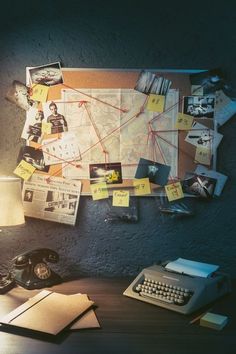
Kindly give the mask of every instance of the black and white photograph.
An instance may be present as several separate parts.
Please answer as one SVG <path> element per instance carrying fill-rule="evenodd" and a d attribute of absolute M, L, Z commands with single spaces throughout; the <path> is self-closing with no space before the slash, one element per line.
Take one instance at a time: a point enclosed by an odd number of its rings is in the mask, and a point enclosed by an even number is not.
<path fill-rule="evenodd" d="M 185 139 L 185 141 L 195 146 L 196 147 L 201 147 L 208 148 L 212 150 L 216 149 L 220 143 L 223 137 L 223 135 L 211 129 L 210 129 L 204 125 L 196 122 L 194 122 L 192 126 L 192 129 L 188 131 L 188 133 Z"/>
<path fill-rule="evenodd" d="M 204 95 L 211 93 L 213 93 L 218 90 L 221 90 L 225 85 L 225 78 L 223 73 L 221 69 L 220 68 L 216 68 L 216 69 L 209 70 L 197 73 L 192 74 L 189 76 L 191 84 L 197 86 L 195 85 L 201 86 Z"/>
<path fill-rule="evenodd" d="M 186 173 L 184 180 L 182 182 L 182 188 L 184 193 L 192 194 L 193 195 L 203 198 L 210 198 L 213 196 L 217 180 L 213 178 L 205 176 L 192 173 Z"/>
<path fill-rule="evenodd" d="M 24 201 L 27 202 L 32 202 L 33 198 L 33 191 L 28 189 L 26 189 L 24 195 Z"/>
<path fill-rule="evenodd" d="M 56 63 L 53 63 L 28 69 L 31 84 L 39 84 L 48 86 L 52 86 L 63 83 L 63 77 L 61 67 L 59 62 L 54 62 Z"/>
<path fill-rule="evenodd" d="M 186 114 L 190 115 L 196 118 L 213 118 L 214 116 L 215 97 L 211 96 L 186 96 L 184 97 L 183 106 L 183 113 Z"/>
<path fill-rule="evenodd" d="M 40 142 L 40 139 L 42 135 L 42 125 L 44 118 L 44 113 L 42 110 L 34 109 L 36 108 L 31 108 L 27 113 L 27 117 L 25 123 L 21 136 L 23 139 L 35 142 Z"/>
<path fill-rule="evenodd" d="M 25 85 L 19 81 L 15 80 L 14 80 L 11 85 L 7 93 L 5 98 L 12 103 L 16 104 L 19 107 L 27 111 L 28 110 L 33 106 L 36 105 L 36 102 L 30 99 L 30 95 L 29 88 Z"/>
<path fill-rule="evenodd" d="M 45 163 L 43 154 L 41 150 L 40 149 L 36 149 L 30 146 L 25 146 L 20 153 L 20 155 L 18 158 L 18 159 L 22 159 L 36 168 L 36 170 L 42 171 L 44 172 L 48 172 L 49 168 L 49 166 L 45 166 Z"/>
<path fill-rule="evenodd" d="M 170 171 L 170 166 L 161 164 L 160 163 L 149 160 L 142 158 L 140 158 L 138 166 L 135 174 L 135 178 L 139 179 L 142 178 L 148 178 L 151 183 L 157 184 L 163 186 L 167 184 Z"/>
<path fill-rule="evenodd" d="M 140 74 L 135 87 L 134 89 L 143 93 L 147 94 L 166 95 L 171 85 L 171 81 L 163 77 L 159 77 L 154 74 L 154 73 L 147 71 L 142 70 Z"/>
<path fill-rule="evenodd" d="M 76 195 L 64 193 L 56 191 L 48 191 L 47 193 L 45 211 L 49 211 L 55 213 L 65 214 L 70 215 L 74 215 L 76 210 L 76 204 L 78 201 L 78 196 Z"/>
<path fill-rule="evenodd" d="M 115 163 L 106 163 L 90 164 L 89 166 L 90 182 L 92 183 L 96 183 L 105 182 L 108 184 L 117 184 L 122 183 L 122 173 L 121 164 L 122 163 L 119 162 Z"/>
<path fill-rule="evenodd" d="M 60 102 L 61 101 L 49 101 L 51 102 L 44 103 L 43 106 L 43 110 L 46 122 L 51 124 L 51 134 L 63 133 L 68 131 L 68 124 L 66 119 L 64 115 L 63 106 Z"/>

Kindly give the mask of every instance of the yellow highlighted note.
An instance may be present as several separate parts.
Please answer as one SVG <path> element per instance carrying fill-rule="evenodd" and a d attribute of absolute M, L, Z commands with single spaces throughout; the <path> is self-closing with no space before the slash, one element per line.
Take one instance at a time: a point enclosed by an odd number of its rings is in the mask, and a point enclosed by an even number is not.
<path fill-rule="evenodd" d="M 133 184 L 135 193 L 136 196 L 140 196 L 143 195 L 151 194 L 151 191 L 149 178 L 143 178 L 139 179 L 133 180 Z"/>
<path fill-rule="evenodd" d="M 51 134 L 51 128 L 52 124 L 51 123 L 43 122 L 42 123 L 42 134 Z"/>
<path fill-rule="evenodd" d="M 23 160 L 21 160 L 21 161 L 18 165 L 14 171 L 14 175 L 15 174 L 27 181 L 32 175 L 36 169 L 35 167 L 34 167 L 30 164 Z"/>
<path fill-rule="evenodd" d="M 48 93 L 49 89 L 49 86 L 42 85 L 40 84 L 36 84 L 31 87 L 31 93 L 30 98 L 33 100 L 41 102 L 46 102 L 47 100 Z"/>
<path fill-rule="evenodd" d="M 190 130 L 192 126 L 193 120 L 194 118 L 191 116 L 186 114 L 180 113 L 179 112 L 176 120 L 176 124 L 175 125 L 176 129 L 183 130 Z"/>
<path fill-rule="evenodd" d="M 96 200 L 105 199 L 109 197 L 107 186 L 108 185 L 104 182 L 100 182 L 102 183 L 90 184 L 90 187 L 92 195 L 93 200 Z"/>
<path fill-rule="evenodd" d="M 113 196 L 112 205 L 118 207 L 129 207 L 129 191 L 121 190 L 115 190 L 117 191 L 113 191 Z"/>
<path fill-rule="evenodd" d="M 184 196 L 181 184 L 180 182 L 175 182 L 177 183 L 172 183 L 165 186 L 166 196 L 167 194 L 168 201 L 173 201 L 179 199 L 184 198 Z"/>
<path fill-rule="evenodd" d="M 150 94 L 149 97 L 147 104 L 147 110 L 157 112 L 163 112 L 164 108 L 165 100 L 165 96 L 161 95 Z"/>

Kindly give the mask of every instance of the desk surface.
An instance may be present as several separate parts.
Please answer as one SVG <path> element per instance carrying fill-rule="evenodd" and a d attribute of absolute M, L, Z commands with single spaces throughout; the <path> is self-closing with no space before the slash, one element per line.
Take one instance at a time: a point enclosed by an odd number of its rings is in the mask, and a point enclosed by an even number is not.
<path fill-rule="evenodd" d="M 200 327 L 198 323 L 188 324 L 194 316 L 186 316 L 152 305 L 123 296 L 122 293 L 133 279 L 99 278 L 84 278 L 82 279 L 68 282 L 55 286 L 51 290 L 65 294 L 82 293 L 87 293 L 97 306 L 96 313 L 101 325 L 101 329 L 89 329 L 70 332 L 64 332 L 52 341 L 40 336 L 23 336 L 15 332 L 11 333 L 0 331 L 0 354 L 7 354 L 83 354 L 118 353 L 145 354 L 151 352 L 155 354 L 200 354 L 208 353 L 235 354 L 236 341 L 235 337 L 236 321 L 236 310 L 235 303 L 236 285 L 232 293 L 217 301 L 212 308 L 213 312 L 229 316 L 229 324 L 221 331 Z M 39 290 L 29 291 L 17 286 L 5 295 L 0 295 L 0 317 L 24 302 L 30 297 L 34 296 Z"/>

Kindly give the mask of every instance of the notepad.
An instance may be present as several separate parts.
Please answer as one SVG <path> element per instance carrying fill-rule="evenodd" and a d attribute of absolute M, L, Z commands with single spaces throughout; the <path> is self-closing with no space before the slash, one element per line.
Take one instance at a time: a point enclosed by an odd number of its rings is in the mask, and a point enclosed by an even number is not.
<path fill-rule="evenodd" d="M 204 327 L 208 327 L 213 329 L 220 330 L 228 323 L 228 317 L 226 316 L 221 315 L 208 312 L 200 319 L 200 325 Z"/>

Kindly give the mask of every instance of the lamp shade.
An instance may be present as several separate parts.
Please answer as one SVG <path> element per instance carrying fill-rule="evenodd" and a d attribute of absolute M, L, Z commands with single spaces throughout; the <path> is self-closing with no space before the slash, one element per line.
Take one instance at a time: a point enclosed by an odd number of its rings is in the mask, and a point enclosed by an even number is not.
<path fill-rule="evenodd" d="M 21 181 L 19 178 L 11 177 L 0 177 L 0 226 L 11 226 L 23 224 L 25 223 L 23 205 L 22 201 L 21 188 Z"/>

